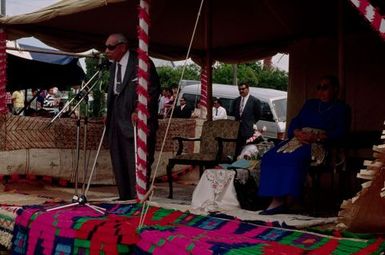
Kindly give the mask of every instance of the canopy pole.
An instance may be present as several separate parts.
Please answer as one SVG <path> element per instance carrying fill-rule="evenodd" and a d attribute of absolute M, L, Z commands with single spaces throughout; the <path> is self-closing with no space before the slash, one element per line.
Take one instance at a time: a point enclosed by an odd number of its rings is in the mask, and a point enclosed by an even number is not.
<path fill-rule="evenodd" d="M 137 129 L 137 152 L 135 156 L 136 158 L 136 188 L 138 199 L 142 200 L 146 193 L 146 189 L 147 179 L 151 176 L 146 176 L 147 168 L 147 141 L 148 127 L 147 122 L 149 114 L 148 109 L 148 105 L 149 97 L 148 93 L 149 79 L 150 64 L 148 51 L 149 37 L 149 27 L 150 23 L 149 8 L 150 8 L 148 0 L 140 0 L 138 36 L 139 41 L 138 56 L 139 61 L 138 66 L 138 84 L 136 89 L 138 96 L 137 109 L 138 115 L 138 119 L 136 127 Z"/>
<path fill-rule="evenodd" d="M 207 109 L 207 120 L 212 120 L 212 106 L 213 108 L 212 95 L 212 66 L 213 62 L 211 49 L 212 47 L 212 18 L 211 20 L 212 14 L 212 1 L 206 1 L 205 4 L 205 42 L 206 54 L 204 66 L 206 75 L 207 75 L 207 105 L 206 103 Z"/>
<path fill-rule="evenodd" d="M 8 110 L 6 103 L 6 70 L 7 66 L 6 61 L 6 34 L 4 30 L 0 28 L 0 114 L 3 115 L 7 114 Z"/>
<path fill-rule="evenodd" d="M 344 25 L 344 0 L 339 0 L 338 3 L 338 77 L 340 85 L 340 87 L 339 96 L 341 100 L 345 100 L 346 98 L 345 74 L 345 67 L 344 69 L 345 61 L 345 46 Z"/>

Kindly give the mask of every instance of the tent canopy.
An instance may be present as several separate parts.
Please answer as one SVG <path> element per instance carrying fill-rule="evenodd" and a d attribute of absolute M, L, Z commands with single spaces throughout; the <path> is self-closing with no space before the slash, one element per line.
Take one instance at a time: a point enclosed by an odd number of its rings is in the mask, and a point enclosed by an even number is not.
<path fill-rule="evenodd" d="M 7 43 L 7 47 L 21 48 L 29 51 L 7 50 L 7 62 L 8 66 L 7 71 L 7 90 L 12 91 L 20 89 L 35 88 L 41 88 L 46 89 L 55 86 L 62 90 L 68 90 L 69 87 L 76 85 L 80 85 L 85 76 L 83 69 L 79 66 L 79 59 L 74 57 L 53 54 L 41 53 L 38 52 L 39 50 L 50 51 L 50 50 L 40 48 L 21 44 L 18 46 L 14 44 Z M 56 52 L 53 49 L 52 52 Z"/>
<path fill-rule="evenodd" d="M 324 36 L 336 36 L 338 28 L 338 0 L 314 0 L 310 1 L 298 0 L 285 1 L 279 0 L 206 0 L 201 13 L 195 39 L 193 42 L 191 54 L 194 59 L 198 61 L 209 54 L 213 59 L 229 63 L 238 63 L 256 59 L 271 55 L 277 52 L 286 52 L 289 45 L 294 42 L 301 39 Z M 133 48 L 137 46 L 137 28 L 138 24 L 137 11 L 139 1 L 115 0 L 62 0 L 50 6 L 30 14 L 0 18 L 0 24 L 4 26 L 10 39 L 15 39 L 27 36 L 33 36 L 54 47 L 65 51 L 78 52 L 93 48 L 104 51 L 104 42 L 108 34 L 116 32 L 121 32 L 127 35 Z M 185 58 L 200 4 L 199 0 L 158 0 L 151 2 L 150 13 L 151 18 L 150 35 L 150 55 L 154 57 L 171 60 L 179 60 Z M 348 0 L 343 0 L 346 33 L 366 29 L 369 25 L 365 23 Z M 383 1 L 374 0 L 381 7 L 385 7 Z"/>
<path fill-rule="evenodd" d="M 385 64 L 385 47 L 379 35 L 361 15 L 349 0 L 289 0 L 206 0 L 199 22 L 191 53 L 193 59 L 199 63 L 207 56 L 228 63 L 238 63 L 262 58 L 277 52 L 288 52 L 290 56 L 290 75 L 288 91 L 288 120 L 296 114 L 305 100 L 315 95 L 314 86 L 323 74 L 338 74 L 343 86 L 341 90 L 346 100 L 352 107 L 352 130 L 382 129 L 384 104 L 379 104 L 385 92 L 383 68 Z M 33 35 L 50 46 L 66 51 L 80 52 L 93 48 L 104 50 L 104 43 L 108 34 L 119 32 L 126 34 L 133 48 L 137 48 L 138 0 L 64 0 L 33 13 L 19 16 L 0 18 L 0 26 L 4 27 L 9 40 Z M 157 0 L 151 2 L 150 13 L 151 19 L 149 48 L 151 56 L 171 60 L 180 60 L 186 57 L 187 49 L 200 4 L 199 0 Z M 371 0 L 370 2 L 384 15 L 385 0 Z"/>

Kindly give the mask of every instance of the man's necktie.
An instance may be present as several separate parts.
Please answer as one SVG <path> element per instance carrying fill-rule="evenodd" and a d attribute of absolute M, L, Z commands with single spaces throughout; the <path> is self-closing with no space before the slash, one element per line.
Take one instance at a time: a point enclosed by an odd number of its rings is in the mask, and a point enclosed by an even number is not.
<path fill-rule="evenodd" d="M 242 115 L 244 108 L 244 97 L 241 97 L 240 107 L 239 112 L 240 110 L 240 115 Z"/>
<path fill-rule="evenodd" d="M 121 91 L 122 78 L 121 69 L 121 64 L 117 63 L 117 68 L 116 79 L 116 83 L 115 94 L 119 94 Z"/>
<path fill-rule="evenodd" d="M 215 108 L 215 116 L 219 115 L 218 114 L 218 108 Z"/>

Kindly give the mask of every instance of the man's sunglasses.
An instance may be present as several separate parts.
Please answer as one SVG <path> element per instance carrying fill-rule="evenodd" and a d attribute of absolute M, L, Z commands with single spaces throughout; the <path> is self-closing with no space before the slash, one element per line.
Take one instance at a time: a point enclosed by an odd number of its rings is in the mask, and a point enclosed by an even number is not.
<path fill-rule="evenodd" d="M 116 47 L 122 44 L 124 44 L 124 42 L 120 42 L 114 45 L 105 45 L 106 48 L 111 51 L 116 49 Z"/>

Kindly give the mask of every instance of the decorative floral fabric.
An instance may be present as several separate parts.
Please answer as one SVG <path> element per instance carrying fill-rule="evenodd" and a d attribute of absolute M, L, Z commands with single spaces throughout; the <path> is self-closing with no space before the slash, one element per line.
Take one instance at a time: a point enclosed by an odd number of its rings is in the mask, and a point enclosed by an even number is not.
<path fill-rule="evenodd" d="M 236 196 L 236 192 L 233 184 L 234 180 L 235 173 L 233 170 L 211 169 L 207 169 L 203 174 L 200 180 L 193 193 L 192 200 L 192 207 L 196 209 L 201 209 L 208 212 L 213 211 L 220 211 L 226 209 L 232 209 L 239 208 L 239 203 Z"/>

